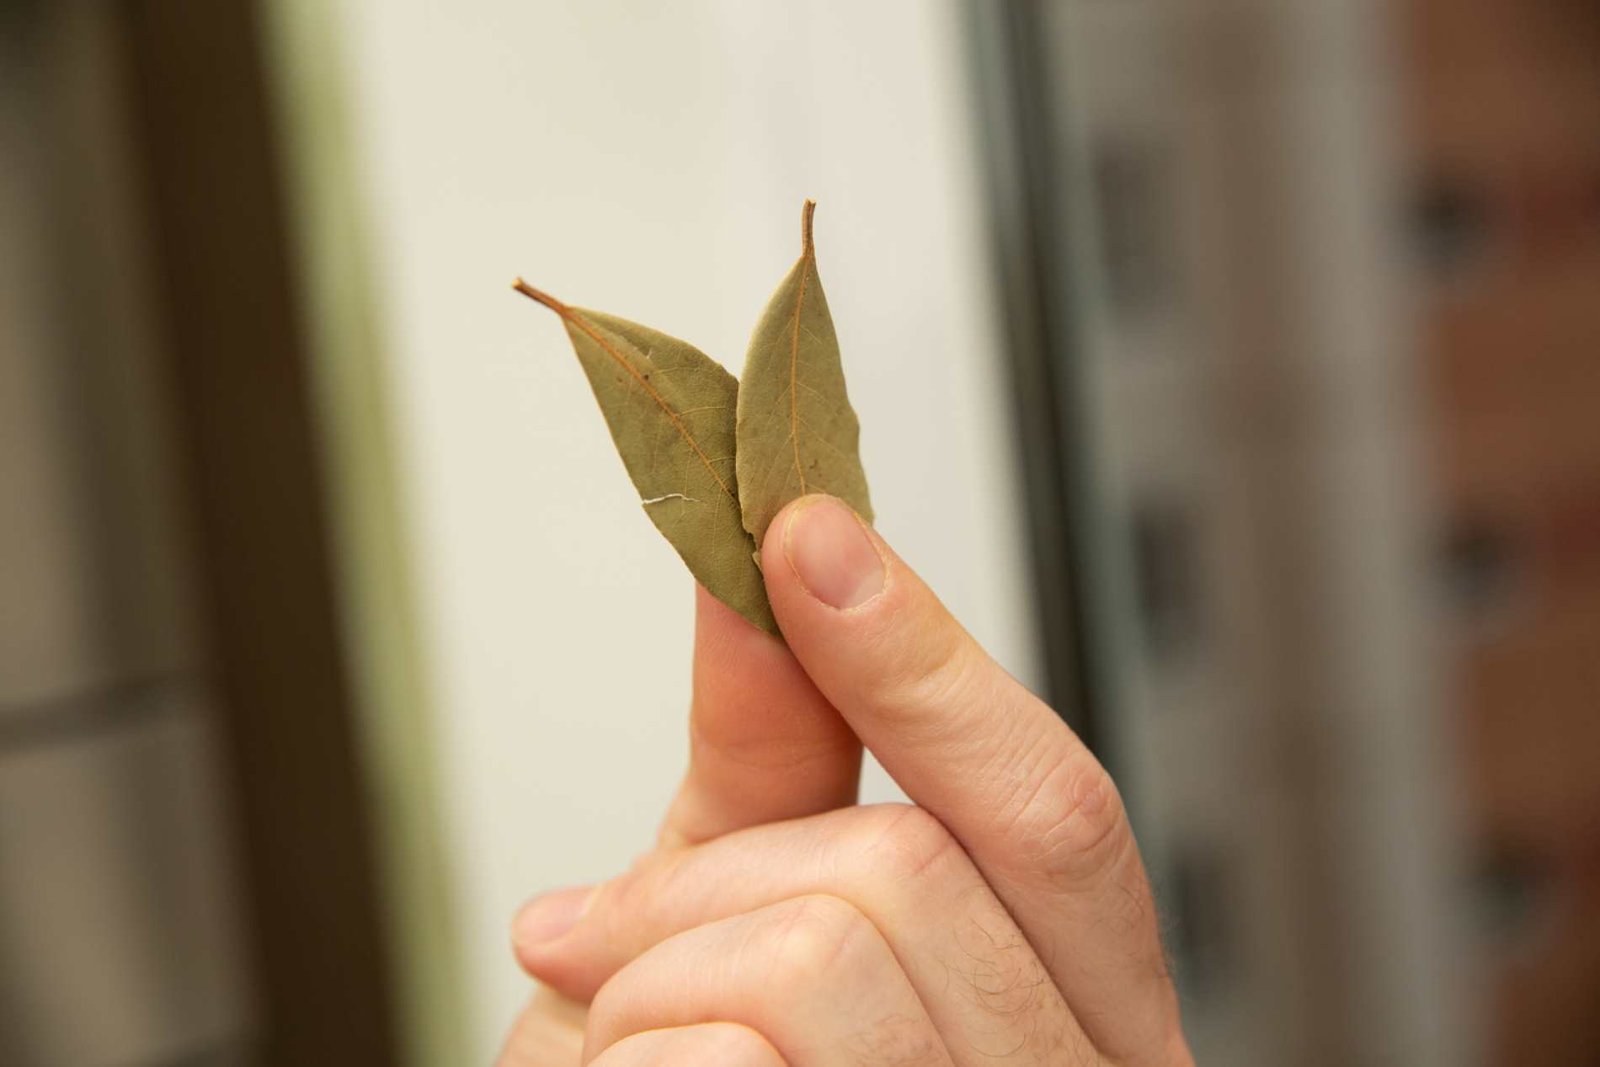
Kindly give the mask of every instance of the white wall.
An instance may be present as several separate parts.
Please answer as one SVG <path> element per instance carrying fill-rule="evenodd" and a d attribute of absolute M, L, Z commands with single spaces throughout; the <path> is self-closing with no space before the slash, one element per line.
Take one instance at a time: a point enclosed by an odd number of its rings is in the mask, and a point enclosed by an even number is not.
<path fill-rule="evenodd" d="M 820 261 L 843 345 L 880 527 L 1003 661 L 1026 681 L 1035 677 L 1004 382 L 986 266 L 976 140 L 955 4 L 702 0 L 692 3 L 343 0 L 341 25 L 396 399 L 403 480 L 432 675 L 459 931 L 464 940 L 475 1060 L 485 1061 L 527 988 L 509 960 L 505 925 L 519 901 L 547 887 L 608 877 L 646 845 L 683 764 L 691 599 L 690 578 L 642 514 L 557 321 L 507 288 L 518 273 L 566 299 L 636 319 L 691 340 L 737 370 L 750 326 L 797 251 L 800 201 L 817 198 Z M 867 793 L 891 795 L 879 771 Z"/>

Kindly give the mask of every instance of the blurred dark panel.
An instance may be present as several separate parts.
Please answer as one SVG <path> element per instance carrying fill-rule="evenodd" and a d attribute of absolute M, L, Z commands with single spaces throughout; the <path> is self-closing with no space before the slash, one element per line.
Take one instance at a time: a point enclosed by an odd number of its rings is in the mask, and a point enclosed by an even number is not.
<path fill-rule="evenodd" d="M 148 261 L 117 63 L 117 21 L 109 6 L 91 0 L 49 0 L 0 8 L 0 1006 L 0 1062 L 10 1067 L 138 1067 L 203 1058 L 217 1064 L 246 1062 L 256 1020 L 245 970 L 232 850 L 234 830 L 215 741 L 216 705 L 191 611 L 191 567 L 181 531 L 169 415 L 155 368 L 159 345 L 149 320 Z"/>
<path fill-rule="evenodd" d="M 390 990 L 347 674 L 335 614 L 336 600 L 300 320 L 293 300 L 280 180 L 253 4 L 134 0 L 121 6 L 159 273 L 158 288 L 200 556 L 203 609 L 222 695 L 224 743 L 237 788 L 248 899 L 263 1013 L 262 1054 L 273 1065 L 396 1063 Z"/>

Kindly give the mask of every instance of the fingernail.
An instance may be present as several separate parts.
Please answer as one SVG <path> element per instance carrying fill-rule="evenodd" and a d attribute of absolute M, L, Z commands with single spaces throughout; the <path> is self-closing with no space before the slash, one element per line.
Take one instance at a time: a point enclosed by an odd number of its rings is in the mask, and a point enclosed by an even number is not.
<path fill-rule="evenodd" d="M 572 929 L 583 914 L 593 891 L 592 886 L 580 886 L 550 892 L 536 899 L 524 907 L 513 920 L 512 937 L 515 944 L 531 947 L 554 941 Z"/>
<path fill-rule="evenodd" d="M 801 583 L 814 598 L 836 609 L 847 610 L 862 605 L 882 591 L 886 579 L 883 561 L 860 520 L 845 504 L 831 497 L 819 496 L 805 499 L 789 513 L 784 531 L 783 548 L 785 556 Z"/>

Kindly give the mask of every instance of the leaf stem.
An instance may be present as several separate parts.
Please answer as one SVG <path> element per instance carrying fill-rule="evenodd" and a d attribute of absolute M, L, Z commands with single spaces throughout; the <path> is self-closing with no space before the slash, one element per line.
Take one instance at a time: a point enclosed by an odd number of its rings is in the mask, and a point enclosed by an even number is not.
<path fill-rule="evenodd" d="M 512 288 L 516 291 L 551 309 L 564 317 L 568 314 L 568 306 L 554 297 L 530 285 L 519 276 L 513 283 Z"/>
<path fill-rule="evenodd" d="M 813 218 L 817 202 L 809 198 L 804 201 L 802 216 L 802 256 L 810 255 L 814 252 L 813 231 Z"/>

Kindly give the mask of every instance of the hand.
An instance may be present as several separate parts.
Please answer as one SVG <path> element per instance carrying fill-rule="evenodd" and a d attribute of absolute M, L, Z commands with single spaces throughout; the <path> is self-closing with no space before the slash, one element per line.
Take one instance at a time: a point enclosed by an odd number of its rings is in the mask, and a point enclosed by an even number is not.
<path fill-rule="evenodd" d="M 549 988 L 520 1019 L 500 1063 L 505 1067 L 701 1063 L 824 1065 L 841 1063 L 1191 1065 L 1159 939 L 1150 891 L 1119 796 L 1106 773 L 1058 717 L 989 659 L 905 564 L 839 502 L 813 496 L 790 506 L 769 531 L 761 556 L 770 596 L 789 647 L 762 635 L 702 592 L 698 609 L 690 771 L 667 817 L 657 850 L 612 883 L 542 897 L 520 915 L 513 933 L 520 962 Z M 917 804 L 852 807 L 863 741 Z"/>

